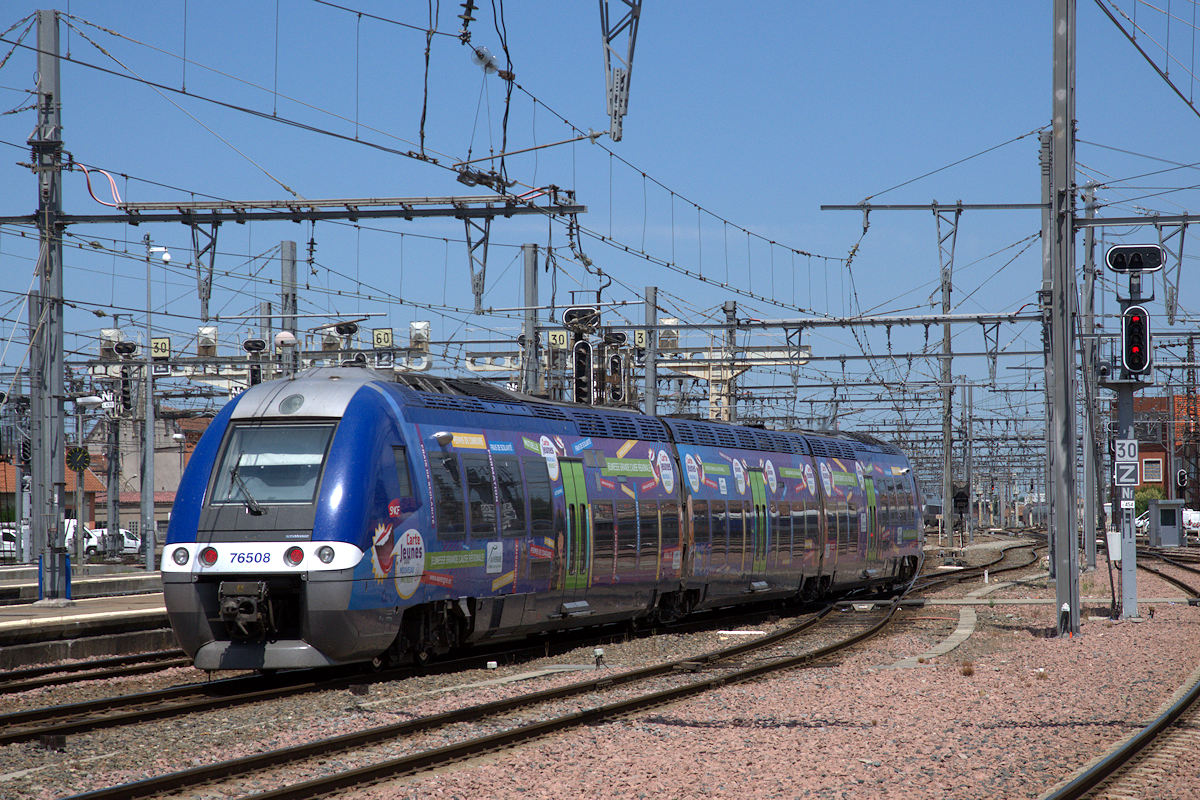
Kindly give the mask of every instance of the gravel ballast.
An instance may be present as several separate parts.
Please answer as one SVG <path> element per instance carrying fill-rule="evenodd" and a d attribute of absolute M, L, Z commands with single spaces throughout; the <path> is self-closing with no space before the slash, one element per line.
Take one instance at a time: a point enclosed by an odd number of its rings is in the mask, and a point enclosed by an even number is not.
<path fill-rule="evenodd" d="M 1042 577 L 996 592 L 997 603 L 975 606 L 976 630 L 958 649 L 910 668 L 892 668 L 896 662 L 926 652 L 958 627 L 959 604 L 902 610 L 890 634 L 831 661 L 718 691 L 621 720 L 579 729 L 432 773 L 395 780 L 346 797 L 545 798 L 596 796 L 612 798 L 1036 798 L 1151 719 L 1200 663 L 1200 608 L 1168 603 L 1141 605 L 1142 621 L 1115 621 L 1094 616 L 1108 601 L 1086 601 L 1081 635 L 1071 638 L 1048 637 L 1055 625 L 1053 604 L 1010 604 L 1012 600 L 1054 598 L 1054 585 Z M 592 671 L 560 672 L 511 683 L 489 682 L 557 664 L 587 664 L 591 648 L 554 659 L 373 686 L 366 697 L 342 690 L 70 737 L 65 752 L 47 751 L 30 742 L 0 748 L 0 798 L 56 798 L 189 766 L 580 680 Z M 715 649 L 739 638 L 710 633 L 658 637 L 605 646 L 605 660 L 614 671 Z M 342 753 L 293 773 L 292 779 L 446 743 L 449 733 L 430 733 L 366 754 Z M 95 696 L 99 688 L 87 684 L 7 697 L 9 710 Z M 1200 797 L 1200 777 L 1193 761 L 1156 789 L 1160 798 Z M 131 684 L 101 686 L 104 695 L 195 679 L 198 673 L 176 670 Z M 1178 597 L 1179 590 L 1142 572 L 1138 585 L 1140 597 Z M 1107 565 L 1081 579 L 1085 598 L 1108 595 Z M 187 796 L 234 796 L 210 788 Z M 944 597 L 961 598 L 962 589 L 947 589 Z M 260 790 L 279 783 L 262 775 Z M 1037 575 L 1037 566 L 1018 575 Z"/>

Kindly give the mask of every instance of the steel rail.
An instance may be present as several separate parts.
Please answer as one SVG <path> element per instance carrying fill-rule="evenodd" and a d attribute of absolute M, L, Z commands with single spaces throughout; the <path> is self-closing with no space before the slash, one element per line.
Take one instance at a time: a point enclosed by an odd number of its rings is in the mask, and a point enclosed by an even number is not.
<path fill-rule="evenodd" d="M 1182 696 L 1157 718 L 1094 764 L 1060 787 L 1042 796 L 1039 800 L 1078 800 L 1128 763 L 1200 700 L 1200 680 L 1197 680 Z"/>
<path fill-rule="evenodd" d="M 898 607 L 894 602 L 884 617 L 873 626 L 841 641 L 804 654 L 760 664 L 724 675 L 568 714 L 555 718 L 519 726 L 499 733 L 398 758 L 337 774 L 248 796 L 247 800 L 303 800 L 422 771 L 542 737 L 546 735 L 576 727 L 610 721 L 640 711 L 679 701 L 730 684 L 741 683 L 772 673 L 794 668 L 852 646 L 881 632 L 891 621 Z"/>
<path fill-rule="evenodd" d="M 461 722 L 476 720 L 534 704 L 563 699 L 665 675 L 730 658 L 770 646 L 810 628 L 826 618 L 836 606 L 831 603 L 817 615 L 769 635 L 697 656 L 679 659 L 617 674 L 607 674 L 566 686 L 554 688 L 334 737 L 180 771 L 75 796 L 72 800 L 123 800 L 144 797 L 151 797 L 237 775 L 247 775 L 280 765 L 290 764 L 300 759 L 327 755 Z"/>
<path fill-rule="evenodd" d="M 42 667 L 25 670 L 9 671 L 0 685 L 0 694 L 7 694 L 89 680 L 100 680 L 144 674 L 192 664 L 192 660 L 177 650 L 158 653 L 99 659 L 56 667 Z"/>

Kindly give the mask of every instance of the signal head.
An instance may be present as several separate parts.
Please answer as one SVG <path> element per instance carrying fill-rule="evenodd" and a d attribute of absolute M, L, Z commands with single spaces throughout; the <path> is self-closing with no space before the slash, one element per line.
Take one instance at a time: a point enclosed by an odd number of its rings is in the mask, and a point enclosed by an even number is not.
<path fill-rule="evenodd" d="M 1130 273 L 1153 272 L 1161 269 L 1164 263 L 1164 256 L 1162 247 L 1158 245 L 1147 244 L 1143 245 L 1115 245 L 1109 248 L 1105 256 L 1106 265 L 1114 272 Z"/>
<path fill-rule="evenodd" d="M 1149 318 L 1143 306 L 1131 305 L 1123 312 L 1121 322 L 1121 345 L 1122 365 L 1130 374 L 1140 374 L 1148 372 L 1151 367 L 1152 355 L 1151 351 L 1152 345 Z"/>

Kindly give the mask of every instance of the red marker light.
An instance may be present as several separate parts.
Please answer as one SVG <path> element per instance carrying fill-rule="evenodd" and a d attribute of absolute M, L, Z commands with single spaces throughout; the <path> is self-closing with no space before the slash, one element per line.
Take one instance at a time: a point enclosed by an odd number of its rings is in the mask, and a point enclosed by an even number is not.
<path fill-rule="evenodd" d="M 285 560 L 289 565 L 294 566 L 298 565 L 303 560 L 304 554 L 303 550 L 297 546 L 293 546 L 286 551 L 284 555 Z"/>
<path fill-rule="evenodd" d="M 200 561 L 205 566 L 213 566 L 216 562 L 218 558 L 217 551 L 211 547 L 207 547 L 200 552 Z"/>

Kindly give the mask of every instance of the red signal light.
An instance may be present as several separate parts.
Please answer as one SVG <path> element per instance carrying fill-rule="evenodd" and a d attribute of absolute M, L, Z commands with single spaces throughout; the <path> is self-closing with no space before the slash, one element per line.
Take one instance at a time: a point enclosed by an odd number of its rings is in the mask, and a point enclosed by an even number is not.
<path fill-rule="evenodd" d="M 1143 307 L 1134 305 L 1129 307 L 1123 312 L 1121 322 L 1122 366 L 1129 373 L 1134 375 L 1149 372 L 1151 367 L 1151 337 L 1149 317 Z"/>

